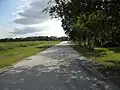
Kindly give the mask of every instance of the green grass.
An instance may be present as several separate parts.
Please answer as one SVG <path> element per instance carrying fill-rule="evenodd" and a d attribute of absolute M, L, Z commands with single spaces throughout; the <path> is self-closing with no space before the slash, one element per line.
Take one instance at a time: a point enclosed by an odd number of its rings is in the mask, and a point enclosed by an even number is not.
<path fill-rule="evenodd" d="M 96 61 L 102 64 L 108 64 L 107 60 L 108 61 L 120 61 L 120 47 L 118 48 L 99 48 L 97 47 L 93 49 L 90 49 L 86 47 L 77 45 L 73 47 L 75 48 L 75 49 L 83 55 L 87 57 L 89 58 L 87 59 L 91 59 Z"/>
<path fill-rule="evenodd" d="M 96 60 L 101 63 L 106 64 L 107 61 L 120 61 L 120 52 L 116 52 L 116 50 L 120 50 L 120 48 L 98 48 L 99 50 L 102 49 L 100 50 L 106 49 L 106 53 L 105 51 L 106 55 L 104 56 L 96 59 Z"/>
<path fill-rule="evenodd" d="M 12 65 L 14 63 L 26 57 L 36 54 L 38 52 L 45 50 L 45 49 L 50 47 L 60 42 L 61 41 L 33 41 L 31 42 L 1 42 L 0 45 L 0 68 L 1 68 Z"/>
<path fill-rule="evenodd" d="M 93 49 L 90 49 L 83 46 L 75 45 L 77 46 L 73 46 L 73 48 L 77 50 L 79 52 L 84 56 L 85 56 L 90 60 L 94 60 L 96 62 L 102 64 L 94 67 L 94 65 L 92 66 L 90 66 L 97 69 L 107 78 L 108 78 L 116 85 L 120 88 L 120 80 L 119 82 L 120 78 L 120 47 L 116 48 L 103 48 L 97 47 Z"/>

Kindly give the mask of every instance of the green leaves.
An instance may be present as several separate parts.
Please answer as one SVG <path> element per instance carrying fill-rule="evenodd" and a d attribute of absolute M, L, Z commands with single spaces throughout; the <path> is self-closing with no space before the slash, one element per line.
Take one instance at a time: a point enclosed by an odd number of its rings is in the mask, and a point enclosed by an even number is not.
<path fill-rule="evenodd" d="M 52 0 L 56 3 L 49 8 L 49 12 L 52 17 L 54 16 L 56 18 L 61 18 L 62 26 L 66 33 L 70 38 L 75 40 L 79 42 L 80 41 L 91 43 L 93 43 L 90 45 L 94 45 L 96 41 L 97 42 L 101 44 L 99 45 L 101 45 L 107 41 L 111 41 L 118 42 L 120 43 L 116 38 L 120 38 L 118 35 L 119 32 L 120 34 L 120 1 L 116 0 Z"/>

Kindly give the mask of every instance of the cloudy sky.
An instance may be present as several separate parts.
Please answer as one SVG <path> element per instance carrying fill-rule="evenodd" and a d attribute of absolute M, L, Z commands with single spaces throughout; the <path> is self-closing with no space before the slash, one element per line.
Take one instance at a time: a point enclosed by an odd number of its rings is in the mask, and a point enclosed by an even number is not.
<path fill-rule="evenodd" d="M 46 7 L 47 3 L 48 0 L 0 0 L 0 32 L 0 38 L 15 37 L 19 37 L 36 36 L 41 36 L 39 35 L 46 36 L 65 36 L 64 32 L 61 26 L 61 22 L 57 20 L 53 19 L 51 20 L 49 16 L 49 14 L 41 13 L 42 10 Z"/>

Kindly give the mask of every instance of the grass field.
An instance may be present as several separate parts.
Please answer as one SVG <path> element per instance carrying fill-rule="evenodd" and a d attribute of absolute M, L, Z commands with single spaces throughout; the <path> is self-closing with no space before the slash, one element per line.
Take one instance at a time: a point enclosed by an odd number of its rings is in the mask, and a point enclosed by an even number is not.
<path fill-rule="evenodd" d="M 11 65 L 16 62 L 22 59 L 23 58 L 30 56 L 37 53 L 37 52 L 45 50 L 45 49 L 50 47 L 60 42 L 61 41 L 35 41 L 31 42 L 0 42 L 0 68 L 1 68 Z"/>

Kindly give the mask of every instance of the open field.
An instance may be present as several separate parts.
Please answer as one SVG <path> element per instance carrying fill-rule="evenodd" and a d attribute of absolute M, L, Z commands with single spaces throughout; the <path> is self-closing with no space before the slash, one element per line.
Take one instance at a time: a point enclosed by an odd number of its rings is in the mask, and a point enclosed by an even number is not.
<path fill-rule="evenodd" d="M 22 59 L 23 58 L 30 56 L 37 53 L 37 52 L 45 50 L 45 49 L 50 47 L 60 42 L 61 41 L 32 41 L 28 42 L 0 42 L 0 68 L 1 68 L 11 65 L 16 62 Z"/>

